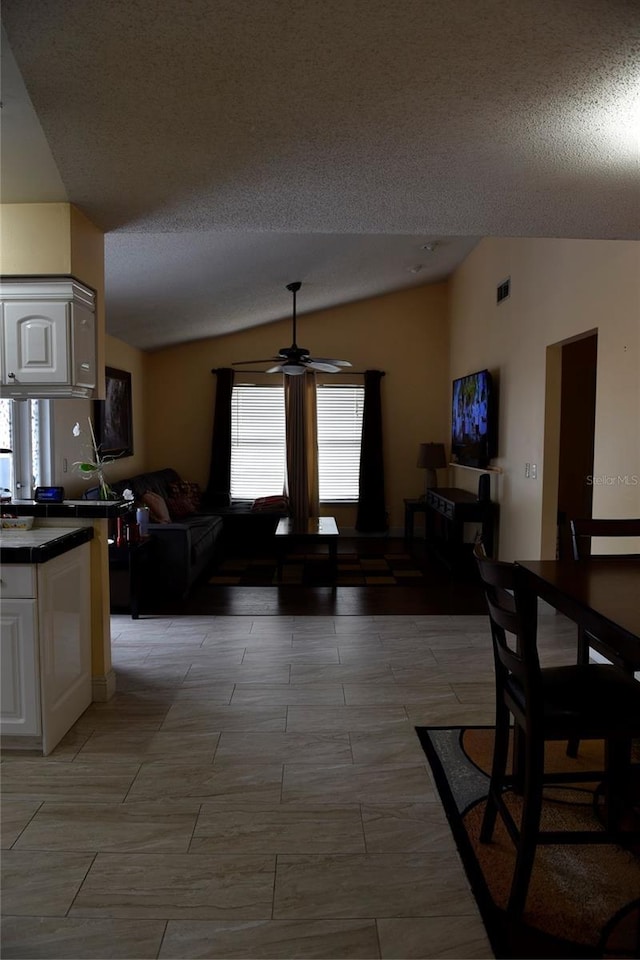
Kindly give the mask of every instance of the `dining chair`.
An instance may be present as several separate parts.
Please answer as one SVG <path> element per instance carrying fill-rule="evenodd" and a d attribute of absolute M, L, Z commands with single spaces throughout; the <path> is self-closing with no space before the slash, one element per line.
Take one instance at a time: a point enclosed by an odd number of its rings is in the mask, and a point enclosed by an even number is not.
<path fill-rule="evenodd" d="M 516 848 L 516 860 L 507 909 L 511 916 L 518 919 L 524 911 L 537 845 L 548 843 L 608 843 L 640 838 L 640 831 L 622 833 L 620 822 L 630 764 L 631 739 L 640 735 L 640 686 L 632 677 L 611 665 L 594 664 L 541 668 L 536 643 L 536 625 L 523 617 L 520 611 L 518 566 L 475 556 L 487 601 L 494 655 L 496 690 L 495 740 L 490 785 L 480 833 L 480 842 L 491 843 L 499 813 Z M 603 829 L 587 831 L 540 831 L 544 783 L 593 782 L 594 778 L 604 779 L 606 810 Z M 547 773 L 544 768 L 545 742 L 574 738 L 605 741 L 605 771 L 567 771 Z M 523 779 L 517 783 L 506 775 L 511 716 L 520 738 Z M 512 786 L 522 791 L 522 812 L 520 824 L 516 824 L 505 799 L 505 790 Z"/>
<path fill-rule="evenodd" d="M 491 586 L 492 594 L 499 606 L 505 609 L 515 611 L 515 600 L 512 592 L 495 584 Z M 483 580 L 482 570 L 488 571 L 489 566 L 481 567 L 478 562 L 486 561 L 490 560 L 481 537 L 474 542 L 473 551 L 473 555 L 476 561 L 485 590 L 489 589 L 489 585 Z M 499 561 L 491 560 L 494 569 L 503 569 L 505 573 L 505 580 L 509 578 L 509 571 L 513 565 Z"/>

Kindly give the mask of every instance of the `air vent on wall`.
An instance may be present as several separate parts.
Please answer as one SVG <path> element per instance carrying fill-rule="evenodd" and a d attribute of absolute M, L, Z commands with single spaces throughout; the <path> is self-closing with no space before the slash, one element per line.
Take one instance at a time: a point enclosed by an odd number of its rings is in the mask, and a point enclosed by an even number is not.
<path fill-rule="evenodd" d="M 504 300 L 509 297 L 510 293 L 510 278 L 507 279 L 497 286 L 497 303 L 500 303 Z"/>

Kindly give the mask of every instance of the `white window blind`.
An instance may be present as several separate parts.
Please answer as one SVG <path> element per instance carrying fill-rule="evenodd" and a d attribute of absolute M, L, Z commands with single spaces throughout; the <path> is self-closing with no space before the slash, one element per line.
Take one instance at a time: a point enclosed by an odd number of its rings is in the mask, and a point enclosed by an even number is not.
<path fill-rule="evenodd" d="M 13 497 L 28 499 L 32 497 L 35 486 L 51 483 L 52 467 L 50 412 L 50 401 L 44 400 L 15 401 L 7 399 L 0 399 L 0 447 L 12 450 L 11 454 L 0 454 L 0 487 L 10 490 Z"/>
<path fill-rule="evenodd" d="M 284 390 L 282 386 L 235 385 L 232 391 L 231 484 L 231 499 L 253 499 L 264 496 L 279 495 L 283 492 L 286 460 Z"/>
<path fill-rule="evenodd" d="M 359 475 L 364 399 L 364 386 L 343 384 L 317 386 L 317 396 L 319 495 L 322 502 L 341 501 L 357 501 L 359 494 Z"/>

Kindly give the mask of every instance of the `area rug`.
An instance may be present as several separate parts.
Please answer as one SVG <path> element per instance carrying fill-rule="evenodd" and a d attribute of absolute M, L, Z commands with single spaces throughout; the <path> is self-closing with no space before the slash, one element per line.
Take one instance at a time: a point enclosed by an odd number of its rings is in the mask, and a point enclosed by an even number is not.
<path fill-rule="evenodd" d="M 286 556 L 283 563 L 282 580 L 278 579 L 277 564 L 275 554 L 248 558 L 228 558 L 217 567 L 209 580 L 210 584 L 251 586 L 298 585 L 311 586 L 333 584 L 327 553 L 293 553 Z M 416 568 L 415 561 L 408 553 L 391 553 L 369 556 L 356 553 L 338 553 L 336 586 L 370 586 L 423 585 L 425 581 L 424 573 Z"/>
<path fill-rule="evenodd" d="M 479 844 L 479 832 L 488 790 L 494 731 L 493 727 L 425 727 L 416 729 L 430 765 L 473 892 L 497 958 L 636 958 L 640 956 L 640 851 L 612 845 L 546 845 L 538 846 L 523 921 L 515 922 L 507 916 L 506 908 L 515 860 L 514 847 L 499 817 L 492 844 Z M 543 829 L 599 829 L 598 808 L 600 797 L 599 784 L 546 786 L 542 822 Z M 602 769 L 602 743 L 581 744 L 579 760 L 572 760 L 566 757 L 566 744 L 549 744 L 545 759 L 545 769 Z M 508 791 L 506 795 L 515 820 L 519 822 L 520 798 Z"/>

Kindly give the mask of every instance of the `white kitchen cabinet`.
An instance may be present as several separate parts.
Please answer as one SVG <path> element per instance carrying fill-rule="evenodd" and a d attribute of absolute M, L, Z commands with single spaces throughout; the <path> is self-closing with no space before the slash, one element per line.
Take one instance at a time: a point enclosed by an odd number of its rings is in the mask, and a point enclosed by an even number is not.
<path fill-rule="evenodd" d="M 37 686 L 38 667 L 39 663 L 37 643 L 37 600 L 7 599 L 3 597 L 0 615 L 0 635 L 1 725 L 2 735 L 39 737 L 41 733 L 40 701 Z"/>
<path fill-rule="evenodd" d="M 44 563 L 4 565 L 0 574 L 1 603 L 0 668 L 2 679 L 2 699 L 0 705 L 0 731 L 5 747 L 39 748 L 47 756 L 91 702 L 90 584 L 88 544 L 82 544 Z"/>
<path fill-rule="evenodd" d="M 36 279 L 0 281 L 2 337 L 2 358 L 0 379 L 3 396 L 21 398 L 92 397 L 96 384 L 96 350 L 95 295 L 93 291 L 72 278 Z"/>

